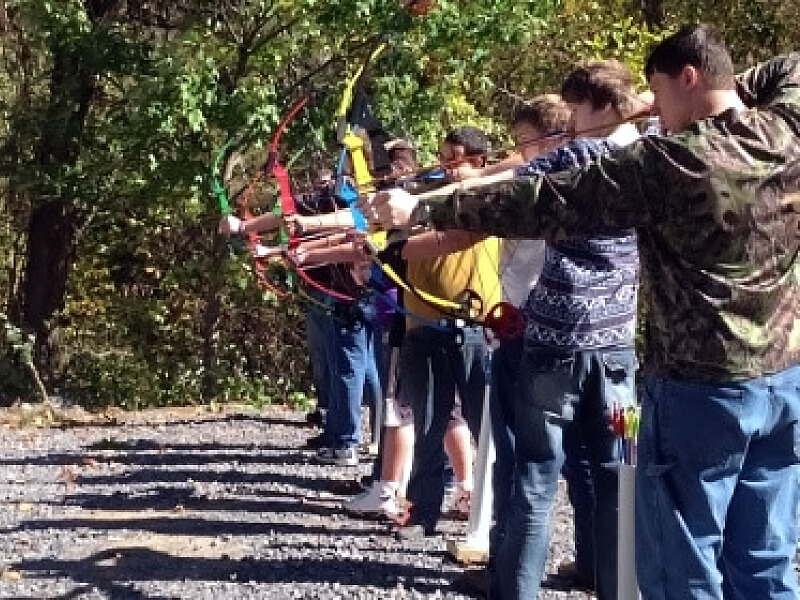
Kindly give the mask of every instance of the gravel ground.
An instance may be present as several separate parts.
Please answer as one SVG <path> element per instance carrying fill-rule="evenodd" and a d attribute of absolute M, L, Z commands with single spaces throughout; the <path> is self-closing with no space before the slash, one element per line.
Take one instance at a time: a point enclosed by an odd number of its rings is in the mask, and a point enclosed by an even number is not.
<path fill-rule="evenodd" d="M 451 584 L 463 571 L 447 555 L 446 542 L 462 533 L 466 524 L 444 519 L 440 526 L 441 534 L 424 540 L 397 542 L 387 524 L 350 517 L 339 509 L 347 483 L 370 468 L 365 460 L 358 469 L 317 466 L 303 444 L 318 431 L 305 425 L 303 414 L 273 407 L 259 412 L 233 408 L 214 414 L 202 409 L 169 410 L 97 416 L 61 414 L 54 424 L 52 414 L 20 416 L 7 410 L 0 418 L 0 598 L 226 599 L 341 598 L 471 598 L 451 590 Z M 548 570 L 571 555 L 571 517 L 562 491 L 559 498 Z M 563 588 L 564 583 L 551 576 L 540 599 L 585 599 L 591 596 Z"/>

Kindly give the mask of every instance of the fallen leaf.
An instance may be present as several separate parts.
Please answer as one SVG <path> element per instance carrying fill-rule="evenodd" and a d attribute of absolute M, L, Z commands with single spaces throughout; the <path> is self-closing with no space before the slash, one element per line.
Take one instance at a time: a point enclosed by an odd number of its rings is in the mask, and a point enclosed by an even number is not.
<path fill-rule="evenodd" d="M 59 474 L 58 479 L 63 481 L 68 484 L 75 483 L 77 476 L 72 469 L 68 466 L 63 466 Z"/>
<path fill-rule="evenodd" d="M 19 571 L 9 567 L 4 567 L 0 576 L 0 580 L 12 582 L 20 581 L 22 578 L 22 573 Z"/>

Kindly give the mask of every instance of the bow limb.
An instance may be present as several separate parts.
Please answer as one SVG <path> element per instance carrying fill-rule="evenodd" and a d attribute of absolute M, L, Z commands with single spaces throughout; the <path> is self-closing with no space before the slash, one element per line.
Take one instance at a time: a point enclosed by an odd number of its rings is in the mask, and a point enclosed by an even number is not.
<path fill-rule="evenodd" d="M 220 212 L 223 216 L 229 216 L 237 213 L 238 217 L 245 221 L 254 218 L 248 206 L 250 193 L 247 189 L 239 195 L 236 202 L 232 203 L 224 182 L 219 177 L 225 157 L 228 156 L 235 142 L 234 137 L 230 137 L 218 152 L 215 158 L 212 168 L 212 190 L 217 199 Z M 259 256 L 259 241 L 256 233 L 249 233 L 246 238 L 247 247 L 252 257 L 256 279 L 260 288 L 268 290 L 278 298 L 286 296 L 286 294 L 273 285 L 264 272 L 269 260 L 268 256 Z M 229 156 L 229 164 L 226 170 L 226 180 L 230 179 L 232 169 L 236 164 L 233 160 L 234 156 Z"/>
<path fill-rule="evenodd" d="M 352 126 L 347 116 L 352 113 L 352 109 L 358 86 L 362 83 L 362 77 L 366 72 L 369 66 L 386 48 L 385 42 L 378 45 L 369 55 L 367 59 L 358 69 L 354 75 L 348 82 L 345 87 L 339 107 L 336 113 L 337 127 L 337 139 L 342 141 L 349 132 L 352 133 Z"/>
<path fill-rule="evenodd" d="M 356 204 L 361 195 L 375 190 L 375 179 L 370 169 L 365 150 L 365 140 L 359 133 L 364 130 L 359 120 L 368 118 L 367 100 L 361 89 L 368 67 L 387 46 L 382 42 L 368 57 L 347 84 L 337 114 L 337 139 L 341 147 L 336 176 L 336 195 L 349 208 L 356 231 L 367 234 L 368 229 L 365 217 Z M 398 275 L 392 267 L 379 259 L 375 251 L 367 253 L 371 259 L 392 282 L 406 291 L 419 297 L 423 302 L 443 311 L 462 311 L 465 305 L 452 300 L 439 298 L 411 285 Z M 385 234 L 373 234 L 372 244 L 384 246 L 386 241 Z M 350 167 L 353 181 L 349 181 L 344 175 L 346 165 Z M 423 319 L 411 314 L 412 318 Z M 402 308 L 404 314 L 410 314 Z"/>
<path fill-rule="evenodd" d="M 288 125 L 307 104 L 309 97 L 305 96 L 295 103 L 289 112 L 279 124 L 271 142 L 269 163 L 271 168 L 272 175 L 276 180 L 279 186 L 280 210 L 282 216 L 290 216 L 296 214 L 296 204 L 292 194 L 288 170 L 279 162 L 279 147 L 280 139 Z"/>
<path fill-rule="evenodd" d="M 211 175 L 212 186 L 212 190 L 218 202 L 220 213 L 224 216 L 230 216 L 233 212 L 228 194 L 224 184 L 219 178 L 219 174 L 223 160 L 228 153 L 234 142 L 233 138 L 229 138 L 226 142 L 220 149 L 217 154 L 213 163 Z"/>
<path fill-rule="evenodd" d="M 336 116 L 337 130 L 337 140 L 341 148 L 336 170 L 336 194 L 350 210 L 356 230 L 367 231 L 367 226 L 363 214 L 355 206 L 360 194 L 373 190 L 373 179 L 364 149 L 364 141 L 358 134 L 359 126 L 356 122 L 363 110 L 361 105 L 364 101 L 363 97 L 358 98 L 359 102 L 355 103 L 368 67 L 386 49 L 386 44 L 381 42 L 370 54 L 346 85 Z M 344 173 L 349 161 L 356 188 L 345 183 Z"/>
<path fill-rule="evenodd" d="M 267 161 L 264 167 L 264 171 L 268 171 L 278 185 L 278 199 L 273 209 L 273 213 L 276 217 L 283 218 L 296 214 L 296 205 L 292 191 L 288 171 L 282 164 L 280 160 L 280 140 L 286 129 L 308 102 L 309 97 L 305 96 L 294 103 L 288 113 L 281 119 L 272 137 Z M 294 243 L 293 234 L 285 225 L 279 226 L 279 239 L 281 246 L 288 248 Z"/>
<path fill-rule="evenodd" d="M 308 102 L 308 95 L 297 101 L 279 124 L 271 141 L 269 158 L 266 166 L 278 184 L 279 200 L 276 204 L 274 214 L 285 218 L 297 214 L 297 208 L 295 199 L 293 195 L 288 170 L 281 164 L 279 148 L 280 139 L 286 129 Z M 286 254 L 287 263 L 291 265 L 305 285 L 330 297 L 335 301 L 347 303 L 352 303 L 356 300 L 350 296 L 331 289 L 314 280 L 305 270 L 290 259 L 288 254 Z M 281 229 L 281 242 L 287 251 L 297 246 L 301 242 L 296 234 L 284 225 Z"/>

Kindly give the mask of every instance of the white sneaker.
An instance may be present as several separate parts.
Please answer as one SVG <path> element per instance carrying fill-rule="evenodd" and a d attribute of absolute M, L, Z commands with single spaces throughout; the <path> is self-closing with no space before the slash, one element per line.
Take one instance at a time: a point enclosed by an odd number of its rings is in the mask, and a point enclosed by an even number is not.
<path fill-rule="evenodd" d="M 382 515 L 392 519 L 396 518 L 400 513 L 396 493 L 392 490 L 380 482 L 374 482 L 370 488 L 364 492 L 345 502 L 343 506 L 346 511 L 362 515 Z"/>

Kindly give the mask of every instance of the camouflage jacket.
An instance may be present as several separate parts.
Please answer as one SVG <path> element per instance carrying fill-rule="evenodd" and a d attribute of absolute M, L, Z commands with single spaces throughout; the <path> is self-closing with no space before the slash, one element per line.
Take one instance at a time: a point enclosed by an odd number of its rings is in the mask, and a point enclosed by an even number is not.
<path fill-rule="evenodd" d="M 566 172 L 522 178 L 457 193 L 443 200 L 433 199 L 418 211 L 439 228 L 461 228 L 503 237 L 559 239 L 577 235 L 590 235 L 606 227 L 636 227 L 639 237 L 640 257 L 647 288 L 642 290 L 647 306 L 645 365 L 651 373 L 688 380 L 718 382 L 752 378 L 800 364 L 800 58 L 800 54 L 779 57 L 750 70 L 739 78 L 740 94 L 750 108 L 739 111 L 732 109 L 695 123 L 685 131 L 669 137 L 647 137 L 591 165 Z"/>

